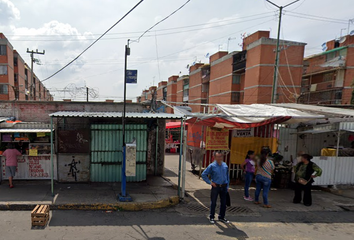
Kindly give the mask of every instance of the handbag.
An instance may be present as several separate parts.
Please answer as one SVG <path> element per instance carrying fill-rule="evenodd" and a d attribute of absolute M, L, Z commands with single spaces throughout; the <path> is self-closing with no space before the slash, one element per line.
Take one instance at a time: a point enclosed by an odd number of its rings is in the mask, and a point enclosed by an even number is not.
<path fill-rule="evenodd" d="M 310 180 L 307 180 L 303 178 L 299 178 L 298 180 L 298 184 L 299 183 L 303 185 L 307 185 Z"/>
<path fill-rule="evenodd" d="M 226 199 L 226 206 L 229 206 L 227 207 L 231 206 L 231 201 L 229 192 L 227 192 Z"/>

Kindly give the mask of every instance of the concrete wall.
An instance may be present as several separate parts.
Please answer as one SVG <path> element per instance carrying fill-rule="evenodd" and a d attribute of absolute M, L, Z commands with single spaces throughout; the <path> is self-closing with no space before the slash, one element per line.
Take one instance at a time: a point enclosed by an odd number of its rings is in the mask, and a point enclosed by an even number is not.
<path fill-rule="evenodd" d="M 60 182 L 88 182 L 90 179 L 90 155 L 88 154 L 58 154 L 58 160 L 59 158 L 58 167 L 58 177 Z"/>

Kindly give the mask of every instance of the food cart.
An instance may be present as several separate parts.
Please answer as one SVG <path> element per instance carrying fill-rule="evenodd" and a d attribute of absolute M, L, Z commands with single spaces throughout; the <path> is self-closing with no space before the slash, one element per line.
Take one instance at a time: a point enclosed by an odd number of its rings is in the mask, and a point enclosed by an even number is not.
<path fill-rule="evenodd" d="M 12 143 L 16 149 L 20 151 L 22 155 L 18 157 L 18 166 L 15 178 L 13 179 L 30 180 L 51 180 L 51 149 L 50 136 L 51 130 L 49 124 L 37 123 L 29 123 L 8 121 L 6 122 L 0 123 L 0 151 L 1 169 L 0 180 L 6 179 L 5 164 L 5 157 L 2 156 L 2 152 L 6 150 L 8 144 Z M 53 156 L 55 172 L 54 173 L 54 179 L 57 179 L 56 162 L 56 155 Z"/>

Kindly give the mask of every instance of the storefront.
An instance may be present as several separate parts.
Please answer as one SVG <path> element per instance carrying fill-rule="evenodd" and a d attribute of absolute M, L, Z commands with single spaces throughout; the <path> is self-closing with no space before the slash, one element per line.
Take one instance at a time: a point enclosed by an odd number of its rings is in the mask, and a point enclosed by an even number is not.
<path fill-rule="evenodd" d="M 22 156 L 18 157 L 18 166 L 16 175 L 13 179 L 28 180 L 51 180 L 51 149 L 50 138 L 51 130 L 49 124 L 35 123 L 13 122 L 1 122 L 0 135 L 1 140 L 0 145 L 1 171 L 1 176 L 0 180 L 6 179 L 5 164 L 5 159 L 2 155 L 2 152 L 5 151 L 10 142 L 15 148 L 21 152 Z M 56 155 L 53 156 L 55 172 L 54 173 L 54 179 L 57 179 L 56 162 Z"/>

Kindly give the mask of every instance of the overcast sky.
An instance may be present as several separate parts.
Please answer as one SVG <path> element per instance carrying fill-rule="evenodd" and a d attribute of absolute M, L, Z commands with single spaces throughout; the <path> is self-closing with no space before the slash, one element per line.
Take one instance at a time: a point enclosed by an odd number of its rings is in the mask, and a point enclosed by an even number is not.
<path fill-rule="evenodd" d="M 240 51 L 241 34 L 250 34 L 258 30 L 270 30 L 271 37 L 275 38 L 277 29 L 277 9 L 263 0 L 191 0 L 185 7 L 145 35 L 138 43 L 131 43 L 131 55 L 128 59 L 128 68 L 138 70 L 138 85 L 128 85 L 127 92 L 128 99 L 135 99 L 143 89 L 166 79 L 170 76 L 189 73 L 186 67 L 196 61 L 207 62 L 206 54 L 213 54 L 219 50 Z M 70 61 L 135 5 L 139 0 L 62 0 L 58 1 L 48 0 L 0 0 L 0 29 L 28 64 L 30 60 L 26 50 L 28 48 L 46 52 L 44 56 L 38 56 L 42 64 L 34 67 L 37 76 L 43 80 Z M 79 88 L 86 85 L 99 91 L 100 100 L 109 99 L 122 100 L 123 88 L 124 46 L 128 39 L 136 39 L 141 33 L 185 3 L 187 0 L 145 0 L 142 4 L 74 63 L 56 76 L 44 82 L 47 88 L 54 90 L 61 90 L 73 83 Z M 321 43 L 347 33 L 348 20 L 354 18 L 354 0 L 301 0 L 287 8 L 283 17 L 281 38 L 307 43 L 306 55 L 321 52 Z M 277 5 L 285 5 L 291 2 L 287 0 L 273 0 Z M 64 97 L 62 93 L 52 91 L 58 101 Z M 83 95 L 77 94 L 77 100 L 82 99 Z M 353 24 L 350 30 L 354 30 Z M 70 97 L 67 93 L 66 98 Z"/>

